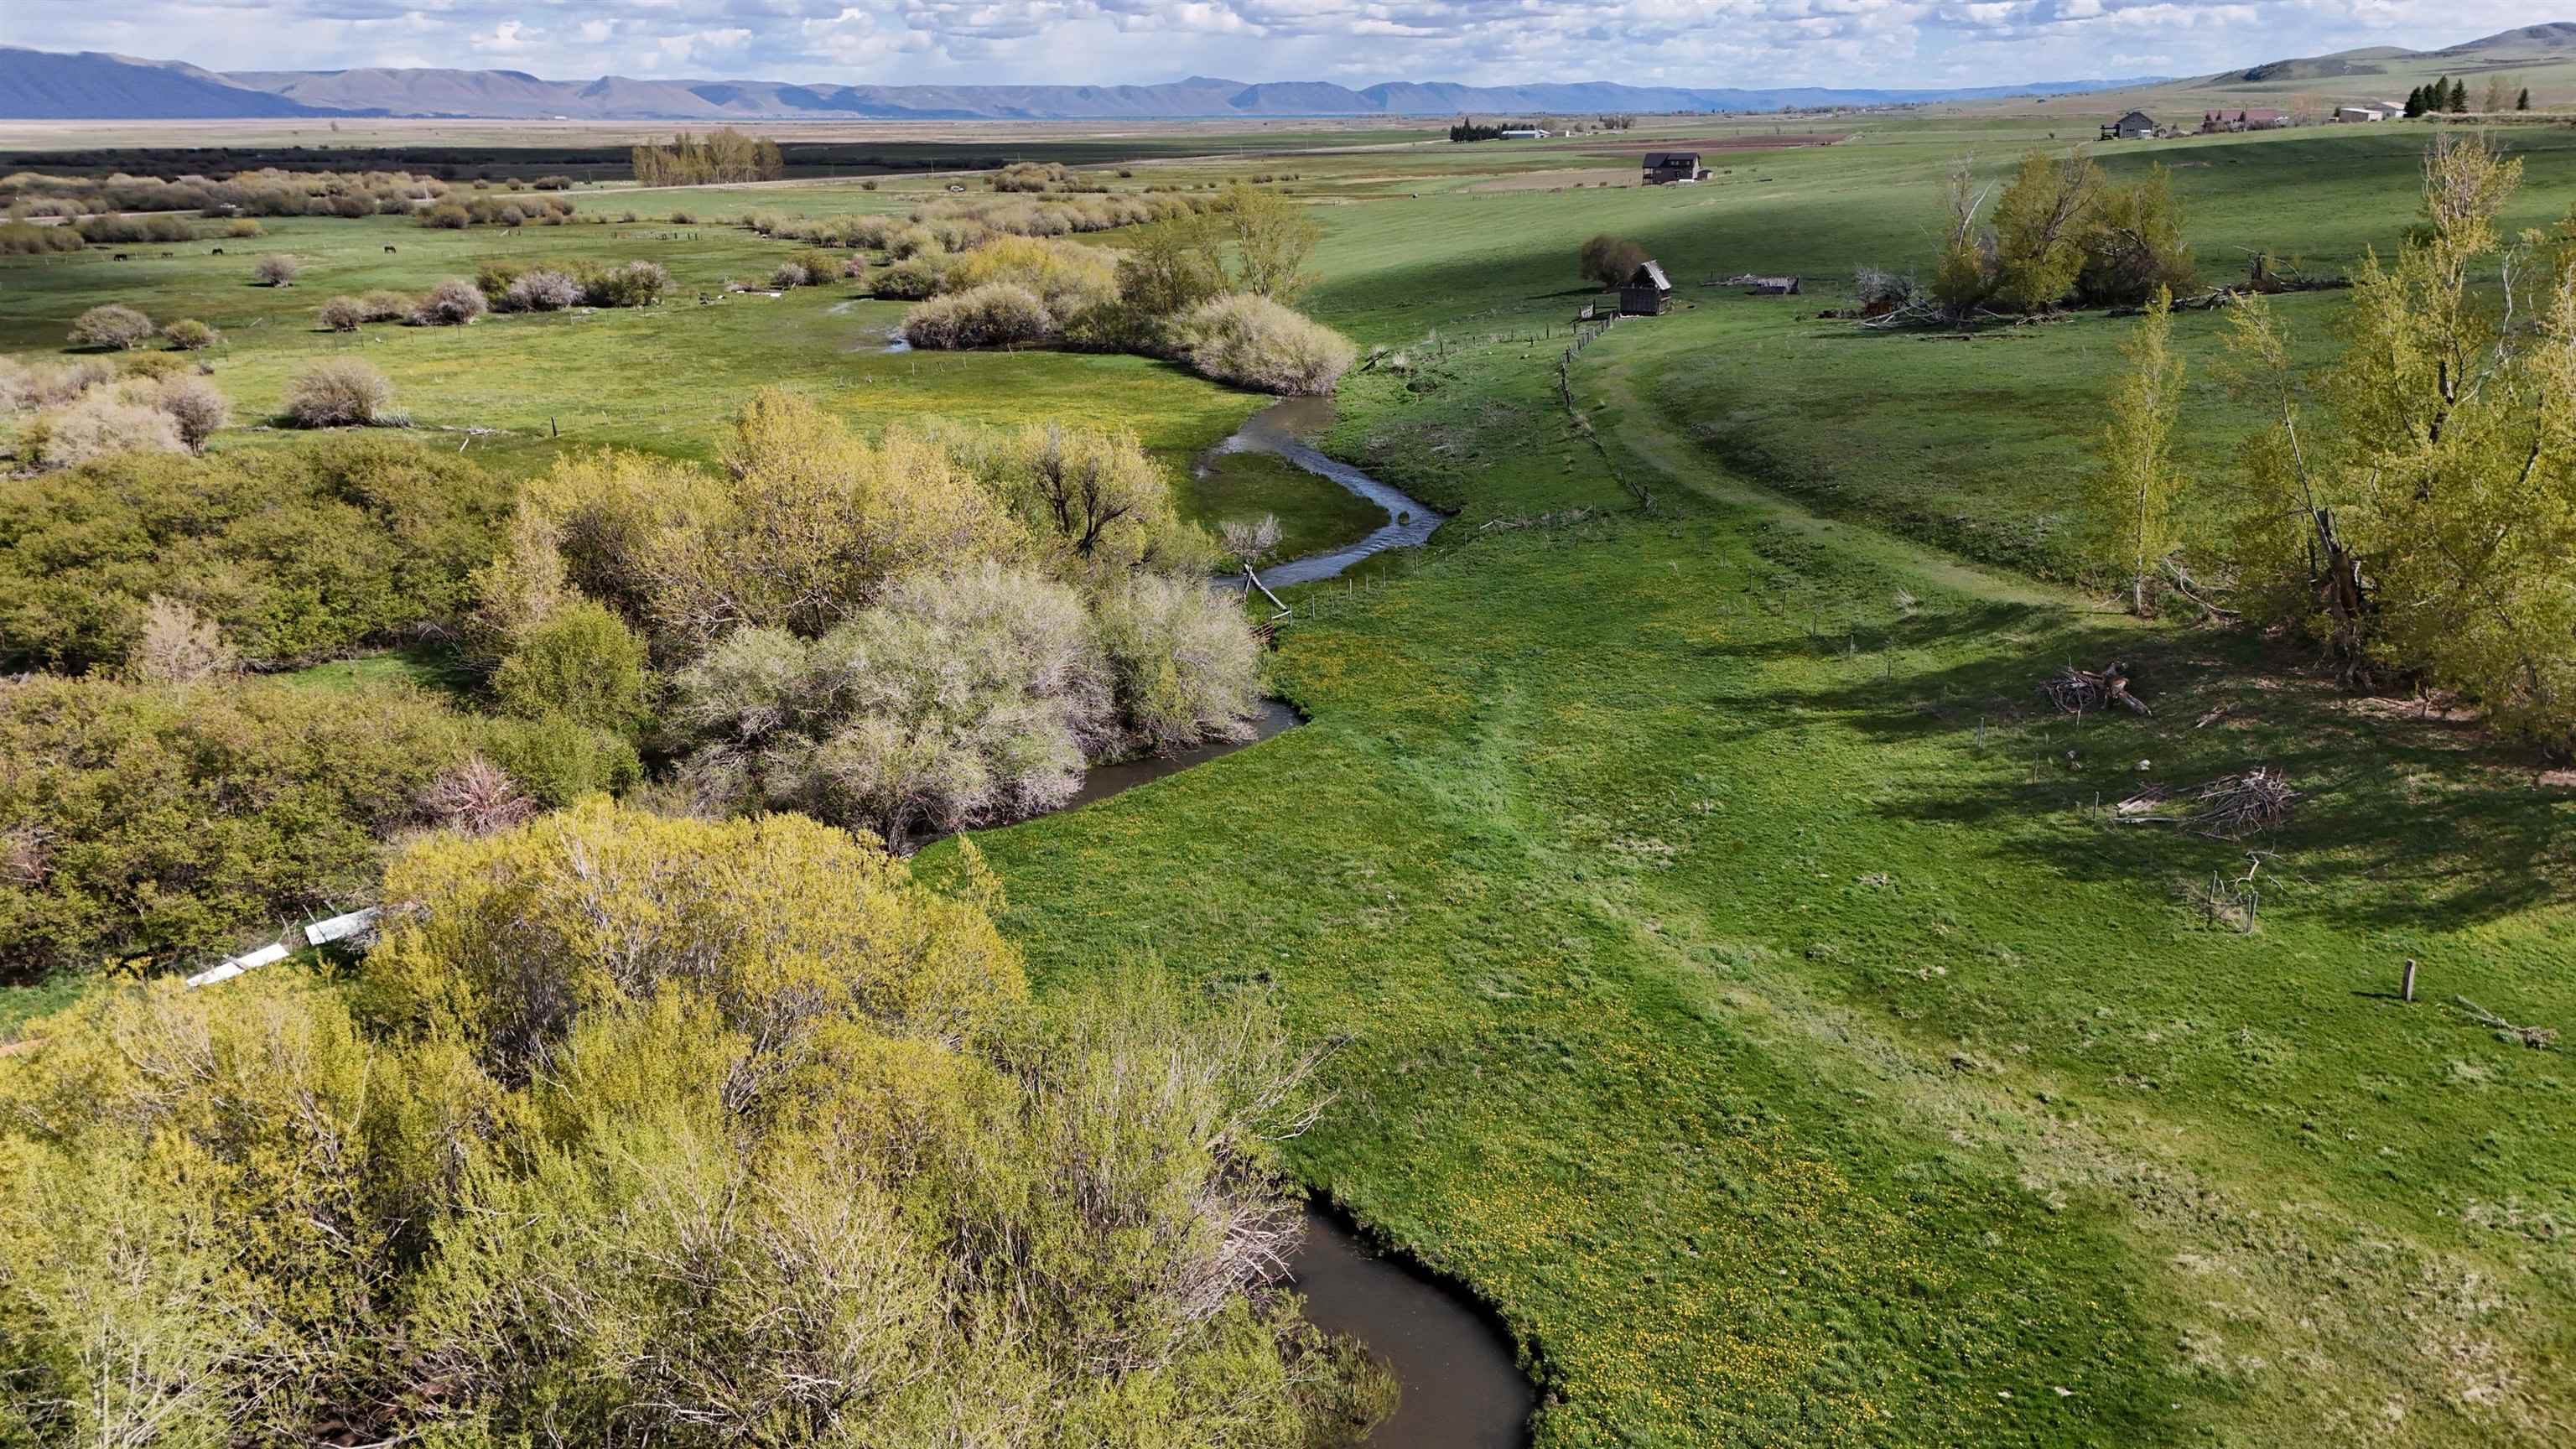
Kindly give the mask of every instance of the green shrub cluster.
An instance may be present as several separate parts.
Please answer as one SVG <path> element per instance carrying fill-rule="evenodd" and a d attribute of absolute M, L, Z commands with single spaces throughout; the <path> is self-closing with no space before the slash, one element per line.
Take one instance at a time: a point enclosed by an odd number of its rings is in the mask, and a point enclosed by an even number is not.
<path fill-rule="evenodd" d="M 677 782 L 692 807 L 717 812 L 789 808 L 900 840 L 922 825 L 951 829 L 1037 813 L 1069 799 L 1089 761 L 1240 736 L 1257 708 L 1262 659 L 1239 605 L 1206 585 L 1214 544 L 1174 516 L 1166 480 L 1133 439 L 1038 427 L 1009 432 L 898 429 L 871 443 L 802 398 L 766 392 L 740 417 L 720 475 L 643 455 L 607 454 L 566 462 L 527 490 L 502 550 L 473 580 L 479 600 L 467 641 L 512 713 L 641 734 L 658 707 L 660 744 L 684 757 Z"/>
<path fill-rule="evenodd" d="M 1273 1285 L 1299 1223 L 1273 1144 L 1313 1118 L 1310 1070 L 1266 1005 L 1233 1002 L 1221 1020 L 1140 971 L 1106 991 L 1033 1009 L 1019 955 L 992 926 L 992 880 L 971 857 L 954 893 L 927 888 L 884 852 L 800 818 L 707 824 L 594 805 L 487 837 L 424 840 L 385 874 L 390 923 L 347 994 L 276 968 L 196 993 L 165 985 L 101 993 L 30 1031 L 37 1045 L 0 1077 L 0 1362 L 16 1427 L 37 1443 L 309 1443 L 344 1437 L 478 1449 L 539 1443 L 687 1448 L 942 1443 L 1326 1449 L 1355 1442 L 1392 1403 L 1392 1385 L 1355 1343 L 1322 1336 Z"/>
<path fill-rule="evenodd" d="M 570 221 L 577 211 L 573 199 L 556 193 L 542 196 L 477 194 L 443 200 L 419 213 L 419 225 L 436 229 L 461 229 L 481 225 L 512 227 L 524 225 L 560 225 Z"/>
<path fill-rule="evenodd" d="M 490 553 L 507 504 L 506 489 L 464 459 L 390 438 L 335 438 L 291 451 L 238 453 L 206 458 L 119 456 L 65 472 L 0 480 L 0 667 L 82 672 L 120 663 L 133 645 L 150 596 L 184 597 L 217 623 L 246 659 L 268 666 L 324 658 L 465 612 L 467 577 Z"/>
<path fill-rule="evenodd" d="M 125 958 L 182 967 L 241 945 L 245 933 L 370 899 L 386 844 L 405 832 L 458 823 L 441 794 L 451 775 L 487 757 L 505 773 L 507 787 L 548 808 L 635 784 L 641 765 L 623 738 L 561 720 L 478 720 L 410 688 L 331 692 L 274 679 L 203 677 L 169 684 L 33 675 L 0 686 L 0 753 L 18 763 L 0 779 L 0 941 L 0 977 L 16 983 Z"/>
<path fill-rule="evenodd" d="M 352 217 L 409 212 L 416 203 L 444 195 L 445 183 L 406 172 L 307 172 L 262 168 L 219 179 L 195 174 L 170 178 L 119 173 L 101 177 L 21 172 L 0 178 L 0 202 L 19 215 L 74 216 L 117 213 L 199 211 L 210 217 L 307 215 Z"/>
<path fill-rule="evenodd" d="M 91 244 L 183 243 L 195 240 L 195 230 L 190 222 L 178 216 L 164 214 L 138 215 L 99 214 L 81 218 L 73 224 L 84 241 Z"/>
<path fill-rule="evenodd" d="M 36 255 L 80 251 L 86 244 L 86 239 L 73 227 L 21 221 L 0 222 L 0 255 Z"/>
<path fill-rule="evenodd" d="M 577 259 L 560 267 L 501 260 L 481 265 L 473 282 L 494 309 L 504 311 L 541 311 L 576 305 L 608 308 L 654 306 L 669 286 L 669 272 L 658 263 L 638 259 L 610 266 Z"/>

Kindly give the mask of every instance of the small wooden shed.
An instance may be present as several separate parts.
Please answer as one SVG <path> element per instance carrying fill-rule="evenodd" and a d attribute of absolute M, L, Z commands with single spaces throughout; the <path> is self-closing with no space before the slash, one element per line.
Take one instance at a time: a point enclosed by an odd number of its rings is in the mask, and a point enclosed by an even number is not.
<path fill-rule="evenodd" d="M 1671 284 L 1657 262 L 1650 259 L 1640 265 L 1619 290 L 1619 310 L 1621 315 L 1644 316 L 1660 315 L 1669 309 L 1672 291 Z"/>
<path fill-rule="evenodd" d="M 2141 111 L 2133 111 L 2102 127 L 2101 139 L 2147 139 L 2156 136 L 2157 124 L 2152 117 Z"/>

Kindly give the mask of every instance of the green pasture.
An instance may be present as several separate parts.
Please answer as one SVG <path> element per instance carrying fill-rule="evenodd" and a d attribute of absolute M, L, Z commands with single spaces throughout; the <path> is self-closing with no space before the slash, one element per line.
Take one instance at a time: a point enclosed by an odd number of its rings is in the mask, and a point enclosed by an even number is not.
<path fill-rule="evenodd" d="M 216 447 L 283 445 L 291 436 L 257 430 L 279 411 L 292 378 L 320 358 L 355 353 L 392 379 L 395 409 L 497 467 L 540 467 L 563 450 L 612 446 L 709 459 L 729 416 L 754 389 L 777 384 L 805 389 L 866 427 L 937 417 L 998 424 L 1045 418 L 1132 430 L 1178 467 L 1260 405 L 1162 362 L 1039 351 L 966 354 L 890 353 L 885 349 L 905 304 L 870 300 L 846 286 L 797 288 L 779 296 L 723 292 L 728 278 L 760 283 L 795 248 L 731 225 L 650 223 L 438 230 L 380 218 L 277 220 L 257 239 L 91 249 L 67 259 L 0 258 L 0 346 L 22 354 L 64 355 L 62 336 L 83 309 L 115 300 L 141 307 L 158 322 L 193 316 L 219 329 L 225 340 L 206 355 L 237 416 Z M 382 322 L 348 335 L 320 329 L 314 311 L 328 297 L 387 289 L 411 295 L 497 259 L 532 264 L 640 259 L 663 263 L 675 280 L 657 308 L 486 316 L 467 327 L 429 329 Z M 250 275 L 258 256 L 292 253 L 304 266 L 292 287 L 260 287 Z"/>
<path fill-rule="evenodd" d="M 1813 314 L 1844 302 L 1855 265 L 1928 265 L 1946 165 L 1972 151 L 1981 175 L 2091 132 L 2056 113 L 1897 120 L 1834 146 L 1717 153 L 1701 186 L 1498 190 L 1488 183 L 1605 165 L 1623 138 L 1270 157 L 1327 228 L 1305 305 L 1371 354 L 1343 383 L 1331 449 L 1457 516 L 1422 554 L 1297 592 L 1273 674 L 1310 724 L 1106 802 L 981 835 L 1040 990 L 1069 990 L 1138 955 L 1211 986 L 1274 989 L 1327 1061 L 1328 1115 L 1288 1150 L 1305 1181 L 1493 1306 L 1542 1384 L 1544 1449 L 1712 1445 L 2553 1445 L 2576 1434 L 2576 1071 L 2470 1020 L 2454 997 L 2520 1022 L 2576 1029 L 2576 775 L 2496 748 L 2470 722 L 2340 693 L 2288 642 L 2125 620 L 2074 589 L 2077 487 L 2127 322 L 2096 316 L 1959 338 L 1867 333 Z M 708 222 L 710 212 L 902 206 L 919 196 L 823 184 L 686 197 L 700 223 L 433 233 L 388 220 L 279 222 L 268 239 L 121 262 L 0 260 L 0 348 L 50 356 L 80 309 L 112 299 L 224 329 L 214 373 L 255 425 L 310 359 L 351 349 L 386 369 L 404 407 L 435 441 L 516 469 L 595 444 L 702 457 L 752 387 L 784 382 L 871 426 L 924 416 L 1132 427 L 1170 463 L 1194 518 L 1280 513 L 1296 552 L 1375 520 L 1263 458 L 1185 465 L 1263 401 L 1133 357 L 884 352 L 899 307 L 820 288 L 697 305 L 728 276 L 763 275 L 790 248 Z M 2254 249 L 2336 270 L 2404 235 L 2425 128 L 2384 126 L 2105 149 L 2115 180 L 2168 164 L 2207 277 L 2231 279 Z M 492 257 L 663 261 L 679 282 L 665 307 L 333 335 L 311 330 L 312 307 L 335 292 L 422 288 Z M 2277 765 L 2303 794 L 2289 827 L 2240 842 L 2105 817 L 2141 785 L 2176 787 Z M 1583 284 L 1574 250 L 1603 230 L 1644 241 L 1681 287 L 1673 315 L 1621 324 L 1558 372 Z M 2217 318 L 2182 318 L 2193 467 L 2217 468 L 2245 425 L 2218 385 Z M 2034 691 L 2056 667 L 2127 660 L 2156 716 L 2062 719 Z M 2513 227 L 2554 223 L 2576 197 L 2576 133 L 2532 130 Z M 440 661 L 415 652 L 331 666 L 317 687 L 441 682 Z M 2320 357 L 2344 300 L 2319 292 L 2281 309 Z M 1711 280 L 1744 271 L 1802 274 L 1808 296 L 1754 300 Z M 250 286 L 251 259 L 284 248 L 308 264 L 288 291 Z M 1751 125 L 1656 121 L 1634 141 L 1759 134 Z M 219 447 L 294 446 L 295 435 L 240 426 Z M 1135 180 L 1218 179 L 1226 168 L 1178 161 Z M 2392 999 L 2406 959 L 2422 963 L 2421 1000 Z M 0 1026 L 60 998 L 0 1000 Z"/>

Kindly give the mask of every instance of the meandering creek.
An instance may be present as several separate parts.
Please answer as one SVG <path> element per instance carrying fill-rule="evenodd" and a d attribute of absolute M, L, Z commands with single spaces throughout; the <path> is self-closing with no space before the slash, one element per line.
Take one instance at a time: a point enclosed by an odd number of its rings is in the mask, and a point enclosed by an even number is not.
<path fill-rule="evenodd" d="M 1365 559 L 1391 549 L 1423 545 L 1447 517 L 1393 486 L 1324 454 L 1306 440 L 1326 431 L 1334 422 L 1334 403 L 1329 397 L 1283 399 L 1255 415 L 1210 451 L 1217 454 L 1252 452 L 1273 455 L 1306 472 L 1322 477 L 1383 508 L 1389 522 L 1355 543 L 1337 549 L 1293 559 L 1261 571 L 1261 582 L 1275 588 L 1333 578 Z"/>
<path fill-rule="evenodd" d="M 1348 1223 L 1309 1207 L 1304 1242 L 1288 1266 L 1310 1319 L 1326 1331 L 1353 1335 L 1390 1366 L 1403 1387 L 1397 1411 L 1367 1441 L 1380 1449 L 1524 1449 L 1537 1399 L 1533 1384 L 1519 1371 L 1511 1343 L 1497 1323 L 1464 1293 L 1370 1247 Z M 1381 551 L 1422 544 L 1445 518 L 1400 491 L 1323 455 L 1306 441 L 1333 422 L 1330 399 L 1290 399 L 1260 412 L 1214 451 L 1266 451 L 1385 507 L 1390 522 L 1357 543 L 1276 566 L 1262 576 L 1272 586 L 1326 579 Z M 1265 700 L 1251 738 L 1092 767 L 1068 810 L 1168 777 L 1277 735 L 1302 722 L 1293 706 Z"/>

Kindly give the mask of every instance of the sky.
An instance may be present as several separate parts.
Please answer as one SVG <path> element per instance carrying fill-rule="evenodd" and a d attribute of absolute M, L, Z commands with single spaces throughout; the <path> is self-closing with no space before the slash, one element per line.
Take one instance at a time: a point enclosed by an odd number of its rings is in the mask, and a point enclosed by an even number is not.
<path fill-rule="evenodd" d="M 1801 85 L 1935 87 L 2201 73 L 2375 44 L 2431 49 L 2550 18 L 2530 0 L 1344 0 L 522 0 L 120 0 L 0 0 L 0 43 L 189 61 L 216 69 L 329 69 L 364 65 L 517 69 L 555 80 L 612 75 L 853 83 L 1153 83 L 1199 74 L 1245 81 L 1326 80 L 1356 86 L 1392 79 L 1497 83 L 1589 79 L 1708 87 Z"/>

